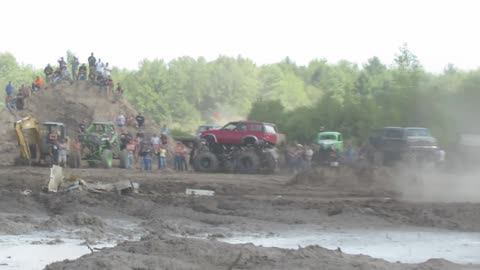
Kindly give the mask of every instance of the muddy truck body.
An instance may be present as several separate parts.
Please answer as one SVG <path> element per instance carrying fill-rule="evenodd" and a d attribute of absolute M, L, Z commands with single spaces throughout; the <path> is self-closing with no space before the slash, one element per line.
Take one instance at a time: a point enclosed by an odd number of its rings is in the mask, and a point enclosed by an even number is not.
<path fill-rule="evenodd" d="M 393 165 L 398 162 L 431 163 L 437 163 L 443 161 L 444 157 L 444 152 L 438 147 L 436 138 L 433 137 L 427 128 L 419 127 L 386 127 L 381 129 L 375 130 L 369 139 L 370 148 L 369 155 L 369 160 L 378 165 Z"/>
<path fill-rule="evenodd" d="M 278 155 L 276 145 L 278 140 L 275 124 L 253 121 L 237 121 L 231 122 L 219 129 L 208 130 L 201 132 L 199 136 L 201 140 L 197 146 L 197 154 L 193 160 L 193 166 L 196 171 L 207 172 L 216 172 L 239 173 L 253 174 L 258 173 L 272 173 L 278 170 Z"/>

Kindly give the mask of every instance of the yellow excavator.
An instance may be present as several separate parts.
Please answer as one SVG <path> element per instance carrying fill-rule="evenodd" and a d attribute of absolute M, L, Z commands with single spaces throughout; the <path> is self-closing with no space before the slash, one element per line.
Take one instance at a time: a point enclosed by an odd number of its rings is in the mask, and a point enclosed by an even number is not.
<path fill-rule="evenodd" d="M 20 149 L 20 157 L 14 161 L 16 164 L 27 165 L 48 165 L 50 166 L 57 163 L 55 149 L 57 147 L 56 143 L 49 140 L 49 134 L 53 131 L 57 133 L 57 139 L 58 141 L 62 139 L 66 141 L 69 146 L 69 139 L 66 132 L 66 128 L 64 124 L 60 122 L 45 122 L 41 124 L 34 118 L 31 116 L 26 116 L 14 123 L 14 127 Z M 67 154 L 69 166 L 77 167 L 74 162 L 70 162 L 69 150 Z"/>

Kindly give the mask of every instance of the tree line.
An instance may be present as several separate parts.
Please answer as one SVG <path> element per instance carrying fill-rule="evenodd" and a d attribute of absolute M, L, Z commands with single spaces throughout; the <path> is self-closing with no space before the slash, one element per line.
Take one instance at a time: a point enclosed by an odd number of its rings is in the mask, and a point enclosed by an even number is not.
<path fill-rule="evenodd" d="M 221 56 L 211 62 L 203 58 L 179 57 L 169 62 L 159 59 L 141 61 L 138 70 L 114 69 L 112 73 L 114 81 L 122 83 L 125 90 L 124 96 L 134 106 L 156 122 L 165 123 L 176 129 L 191 132 L 200 124 L 223 124 L 229 120 L 248 119 L 273 122 L 291 140 L 307 143 L 314 138 L 320 127 L 340 131 L 354 142 L 359 143 L 369 136 L 372 129 L 384 126 L 427 126 L 444 145 L 455 141 L 459 133 L 475 131 L 480 125 L 474 120 L 480 109 L 480 70 L 462 71 L 449 64 L 441 74 L 433 74 L 423 69 L 418 59 L 405 44 L 394 57 L 394 64 L 387 66 L 374 56 L 362 65 L 345 61 L 331 63 L 323 59 L 313 60 L 304 66 L 298 65 L 287 57 L 278 63 L 266 65 L 259 65 L 247 58 Z M 42 74 L 42 70 L 36 70 L 30 66 L 20 65 L 10 53 L 0 53 L 0 83 L 5 86 L 9 79 L 18 83 L 31 83 L 35 75 Z"/>

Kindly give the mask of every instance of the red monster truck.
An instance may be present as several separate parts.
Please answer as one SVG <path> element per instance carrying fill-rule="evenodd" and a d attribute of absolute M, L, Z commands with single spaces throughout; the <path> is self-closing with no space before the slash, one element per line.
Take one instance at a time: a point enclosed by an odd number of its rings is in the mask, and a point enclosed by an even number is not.
<path fill-rule="evenodd" d="M 277 132 L 274 124 L 254 121 L 238 121 L 229 123 L 220 129 L 204 131 L 199 136 L 206 141 L 206 145 L 198 149 L 198 153 L 193 160 L 194 167 L 197 171 L 208 172 L 216 172 L 220 171 L 240 173 L 256 173 L 261 172 L 268 173 L 272 173 L 276 171 L 278 167 L 278 155 L 275 146 L 277 142 Z"/>

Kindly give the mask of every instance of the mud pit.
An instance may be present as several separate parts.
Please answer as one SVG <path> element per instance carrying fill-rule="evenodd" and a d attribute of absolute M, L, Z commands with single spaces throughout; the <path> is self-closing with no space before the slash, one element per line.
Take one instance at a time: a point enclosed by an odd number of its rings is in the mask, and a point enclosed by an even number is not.
<path fill-rule="evenodd" d="M 121 195 L 114 193 L 96 194 L 78 190 L 66 193 L 43 193 L 42 187 L 49 174 L 48 168 L 4 167 L 0 169 L 0 240 L 15 236 L 19 239 L 28 235 L 43 233 L 45 242 L 58 240 L 79 245 L 85 256 L 74 260 L 61 261 L 67 257 L 57 258 L 60 262 L 38 265 L 36 269 L 335 269 L 480 269 L 479 265 L 468 264 L 469 262 L 478 263 L 480 255 L 472 254 L 471 250 L 478 250 L 480 226 L 480 205 L 474 202 L 406 201 L 391 182 L 384 180 L 366 184 L 344 176 L 333 179 L 317 179 L 311 176 L 290 180 L 291 176 L 273 175 L 241 175 L 143 172 L 139 171 L 88 169 L 66 170 L 65 175 L 73 174 L 92 182 L 110 183 L 127 179 L 140 183 L 140 194 Z M 456 260 L 453 256 L 427 260 L 438 255 L 434 246 L 418 249 L 412 244 L 410 253 L 422 253 L 418 260 L 407 260 L 397 263 L 362 255 L 350 255 L 346 253 L 368 253 L 368 247 L 382 247 L 374 241 L 376 231 L 378 238 L 394 239 L 416 237 L 420 232 L 437 233 L 438 238 L 444 239 L 445 249 L 455 254 L 457 243 L 449 243 L 448 235 L 464 235 L 468 259 Z M 185 188 L 206 189 L 216 191 L 214 196 L 196 197 L 185 195 Z M 2 258 L 0 269 L 15 269 L 12 261 L 16 259 L 13 254 L 1 254 Z M 91 251 L 86 247 L 104 243 L 119 244 L 112 248 Z M 368 232 L 373 240 L 362 245 L 364 239 L 352 240 L 351 231 L 368 236 Z M 296 249 L 255 246 L 251 244 L 230 244 L 225 242 L 241 243 L 245 242 Z M 297 238 L 288 245 L 277 242 L 293 235 Z M 327 233 L 331 242 L 314 241 L 314 237 L 325 238 Z M 359 249 L 353 250 L 340 241 L 354 243 Z M 371 254 L 392 261 L 396 259 L 376 253 Z M 255 240 L 263 239 L 277 240 L 269 243 Z M 395 250 L 384 250 L 389 255 L 399 252 Z M 384 232 L 403 232 L 404 236 L 391 233 Z M 239 240 L 238 235 L 247 236 Z M 28 269 L 17 265 L 17 269 Z M 445 258 L 459 263 L 448 262 Z M 41 243 L 41 247 L 50 248 Z"/>

